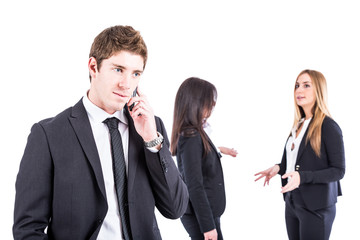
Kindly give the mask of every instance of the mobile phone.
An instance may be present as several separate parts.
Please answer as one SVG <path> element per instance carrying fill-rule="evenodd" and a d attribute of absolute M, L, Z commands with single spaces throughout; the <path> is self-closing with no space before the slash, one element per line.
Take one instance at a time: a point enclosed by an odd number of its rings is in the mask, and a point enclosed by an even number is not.
<path fill-rule="evenodd" d="M 135 97 L 137 93 L 137 86 L 133 92 L 132 97 Z M 135 101 L 133 104 L 129 106 L 129 110 L 132 111 L 132 110 L 135 105 Z"/>

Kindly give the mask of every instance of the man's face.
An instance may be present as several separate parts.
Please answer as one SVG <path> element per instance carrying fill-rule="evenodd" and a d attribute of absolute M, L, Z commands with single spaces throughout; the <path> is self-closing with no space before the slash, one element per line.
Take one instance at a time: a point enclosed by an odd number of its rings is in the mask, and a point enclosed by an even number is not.
<path fill-rule="evenodd" d="M 89 70 L 92 78 L 89 96 L 90 101 L 111 115 L 116 111 L 121 110 L 128 101 L 139 82 L 141 75 L 143 71 L 144 63 L 143 57 L 139 56 L 127 51 L 120 51 L 109 58 L 102 61 L 100 69 L 99 70 L 95 58 L 89 58 Z"/>

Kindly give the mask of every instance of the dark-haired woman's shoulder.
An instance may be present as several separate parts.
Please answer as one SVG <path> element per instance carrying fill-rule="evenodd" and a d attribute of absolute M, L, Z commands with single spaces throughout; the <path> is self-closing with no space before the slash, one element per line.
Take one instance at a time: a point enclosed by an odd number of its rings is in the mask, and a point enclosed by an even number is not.
<path fill-rule="evenodd" d="M 182 145 L 183 147 L 186 145 L 188 149 L 189 147 L 191 148 L 197 145 L 202 144 L 201 136 L 198 130 L 194 129 L 190 129 L 192 130 L 185 131 L 180 134 L 179 143 L 181 148 Z"/>
<path fill-rule="evenodd" d="M 191 137 L 195 137 L 199 135 L 200 137 L 200 134 L 198 130 L 194 128 L 188 128 L 190 129 L 186 129 L 181 132 L 180 135 L 181 136 L 186 138 Z"/>
<path fill-rule="evenodd" d="M 191 163 L 191 168 L 196 168 L 196 164 L 200 164 L 199 159 L 201 159 L 201 157 L 203 153 L 203 143 L 199 132 L 197 131 L 196 131 L 192 133 L 194 134 L 188 135 L 180 135 L 179 142 L 178 140 L 177 156 L 178 162 L 184 162 L 179 164 L 179 166 L 188 163 Z"/>

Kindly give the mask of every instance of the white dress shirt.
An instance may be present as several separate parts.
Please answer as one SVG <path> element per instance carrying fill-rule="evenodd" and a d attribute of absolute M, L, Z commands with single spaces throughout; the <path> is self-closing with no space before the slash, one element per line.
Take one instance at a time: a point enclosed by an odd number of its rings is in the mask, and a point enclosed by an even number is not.
<path fill-rule="evenodd" d="M 115 117 L 121 121 L 118 128 L 122 138 L 126 167 L 126 172 L 128 172 L 128 152 L 129 136 L 128 121 L 123 111 L 118 111 L 111 115 L 106 112 L 91 102 L 86 95 L 83 98 L 83 103 L 88 115 L 100 160 L 103 174 L 108 206 L 108 211 L 101 227 L 97 240 L 122 239 L 121 224 L 117 199 L 114 181 L 111 152 L 110 135 L 108 128 L 103 121 L 108 118 Z"/>
<path fill-rule="evenodd" d="M 286 173 L 292 172 L 295 171 L 295 166 L 299 149 L 302 140 L 306 131 L 311 120 L 311 118 L 310 118 L 306 120 L 304 118 L 299 121 L 298 126 L 293 128 L 291 134 L 291 135 L 288 140 L 286 146 L 286 150 L 287 164 Z M 298 127 L 303 121 L 303 125 L 300 132 L 296 138 L 296 131 Z"/>
<path fill-rule="evenodd" d="M 203 125 L 203 128 L 205 132 L 211 140 L 214 145 L 215 146 L 218 153 L 222 153 L 221 152 L 219 148 L 210 137 L 213 131 L 211 126 L 210 123 L 209 124 L 206 120 Z"/>

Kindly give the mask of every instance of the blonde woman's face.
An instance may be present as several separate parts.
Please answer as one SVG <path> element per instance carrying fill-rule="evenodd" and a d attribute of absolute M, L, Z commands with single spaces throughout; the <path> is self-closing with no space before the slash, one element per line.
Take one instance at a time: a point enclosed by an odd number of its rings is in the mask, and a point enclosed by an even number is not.
<path fill-rule="evenodd" d="M 305 74 L 300 75 L 295 85 L 295 92 L 294 92 L 296 103 L 304 109 L 311 109 L 314 105 L 316 99 L 314 87 L 310 77 L 307 73 L 303 73 Z"/>

